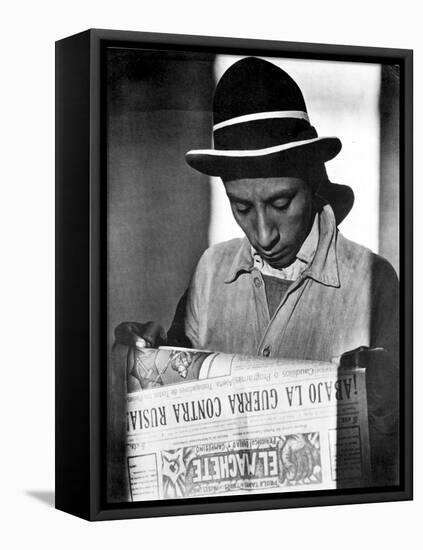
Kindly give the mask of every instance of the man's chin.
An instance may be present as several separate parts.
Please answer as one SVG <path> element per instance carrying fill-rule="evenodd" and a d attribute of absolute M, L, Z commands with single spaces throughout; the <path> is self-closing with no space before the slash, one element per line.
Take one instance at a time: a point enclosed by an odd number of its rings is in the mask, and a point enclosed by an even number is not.
<path fill-rule="evenodd" d="M 289 267 L 295 260 L 295 253 L 294 255 L 284 256 L 281 258 L 277 258 L 274 260 L 270 258 L 265 260 L 272 268 L 279 269 L 283 269 Z"/>

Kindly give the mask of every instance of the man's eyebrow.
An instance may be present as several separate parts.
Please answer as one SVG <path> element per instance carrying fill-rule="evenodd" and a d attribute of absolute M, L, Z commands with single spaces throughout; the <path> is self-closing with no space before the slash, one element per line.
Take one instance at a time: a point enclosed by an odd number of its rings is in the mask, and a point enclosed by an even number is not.
<path fill-rule="evenodd" d="M 271 202 L 283 198 L 290 199 L 296 194 L 296 190 L 280 190 L 270 194 L 264 198 L 264 202 Z M 231 201 L 249 205 L 252 204 L 252 201 L 244 198 L 238 197 L 234 194 L 228 191 L 227 196 Z"/>
<path fill-rule="evenodd" d="M 296 191 L 294 190 L 279 190 L 269 195 L 265 198 L 265 202 L 269 202 L 274 201 L 281 198 L 291 199 L 296 193 Z"/>
<path fill-rule="evenodd" d="M 233 194 L 228 192 L 227 195 L 230 200 L 234 202 L 238 202 L 239 203 L 249 205 L 253 203 L 250 200 L 241 198 Z"/>

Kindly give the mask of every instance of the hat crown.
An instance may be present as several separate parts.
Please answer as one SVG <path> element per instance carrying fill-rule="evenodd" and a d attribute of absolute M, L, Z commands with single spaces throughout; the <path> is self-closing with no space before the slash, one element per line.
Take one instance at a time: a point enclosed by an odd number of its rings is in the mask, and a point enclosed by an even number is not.
<path fill-rule="evenodd" d="M 213 107 L 215 125 L 234 118 L 251 114 L 284 111 L 298 111 L 307 112 L 305 102 L 301 90 L 293 79 L 285 71 L 273 64 L 260 58 L 248 57 L 237 62 L 228 69 L 221 78 L 216 88 Z"/>
<path fill-rule="evenodd" d="M 228 179 L 243 178 L 262 178 L 303 174 L 308 168 L 321 165 L 337 155 L 341 148 L 341 141 L 335 137 L 319 137 L 315 128 L 311 125 L 302 93 L 295 81 L 283 70 L 272 63 L 256 57 L 248 57 L 236 62 L 223 74 L 215 90 L 214 101 L 213 148 L 189 151 L 186 155 L 188 164 L 203 173 Z"/>

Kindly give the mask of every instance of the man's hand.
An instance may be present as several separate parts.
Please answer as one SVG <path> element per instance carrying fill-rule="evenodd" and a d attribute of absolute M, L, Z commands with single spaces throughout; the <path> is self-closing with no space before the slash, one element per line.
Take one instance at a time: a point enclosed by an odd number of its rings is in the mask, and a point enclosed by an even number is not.
<path fill-rule="evenodd" d="M 371 348 L 362 346 L 345 353 L 341 356 L 340 367 L 360 367 L 366 369 L 366 386 L 368 409 L 368 414 L 377 425 L 377 429 L 382 433 L 392 433 L 394 429 L 394 407 L 395 397 L 398 381 L 395 375 L 395 363 L 389 353 L 384 348 Z"/>
<path fill-rule="evenodd" d="M 119 349 L 119 346 L 125 346 L 126 362 L 126 379 L 128 392 L 138 391 L 148 386 L 148 380 L 144 380 L 147 376 L 141 372 L 137 366 L 140 363 L 137 360 L 136 349 L 155 348 L 166 343 L 166 334 L 162 326 L 155 322 L 140 323 L 134 322 L 123 322 L 116 327 L 115 334 L 114 350 Z M 121 358 L 116 364 L 120 366 L 124 364 Z M 116 368 L 123 368 L 121 366 Z"/>
<path fill-rule="evenodd" d="M 396 477 L 397 459 L 398 401 L 397 402 L 398 378 L 397 361 L 384 348 L 376 348 L 360 347 L 341 355 L 340 367 L 366 367 L 366 386 L 371 456 L 373 477 L 375 482 L 385 484 L 393 483 Z"/>
<path fill-rule="evenodd" d="M 166 343 L 166 332 L 160 324 L 151 321 L 146 323 L 128 322 L 123 322 L 116 327 L 115 332 L 115 341 L 114 345 L 121 345 L 138 348 L 153 347 L 155 348 Z"/>

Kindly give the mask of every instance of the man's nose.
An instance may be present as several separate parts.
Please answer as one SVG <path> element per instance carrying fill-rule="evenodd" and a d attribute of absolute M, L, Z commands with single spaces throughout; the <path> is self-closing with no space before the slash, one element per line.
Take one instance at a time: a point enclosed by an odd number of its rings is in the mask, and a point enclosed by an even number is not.
<path fill-rule="evenodd" d="M 279 234 L 277 226 L 267 217 L 265 212 L 258 213 L 257 226 L 257 243 L 262 250 L 270 251 L 277 243 L 279 239 Z"/>

